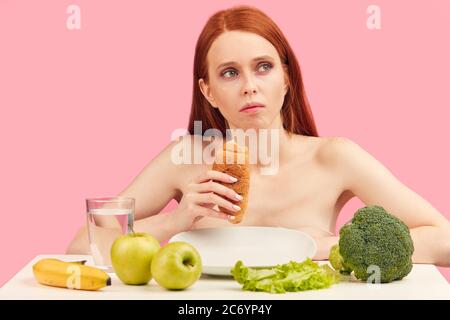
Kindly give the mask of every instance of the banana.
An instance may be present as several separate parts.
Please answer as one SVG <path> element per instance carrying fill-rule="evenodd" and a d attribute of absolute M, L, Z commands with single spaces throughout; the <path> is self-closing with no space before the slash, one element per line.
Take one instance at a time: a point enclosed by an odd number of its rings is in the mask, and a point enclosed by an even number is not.
<path fill-rule="evenodd" d="M 80 260 L 78 261 L 66 261 L 69 263 L 73 263 L 77 264 L 86 265 L 84 264 L 88 261 L 86 260 Z M 52 258 L 48 258 L 45 260 L 49 260 L 58 261 L 65 262 L 63 261 L 58 259 Z"/>
<path fill-rule="evenodd" d="M 33 271 L 35 278 L 39 283 L 50 286 L 61 287 L 72 289 L 87 290 L 96 290 L 111 285 L 111 279 L 107 273 L 99 269 L 84 265 L 83 261 L 73 262 L 66 262 L 56 259 L 42 259 L 33 265 Z"/>

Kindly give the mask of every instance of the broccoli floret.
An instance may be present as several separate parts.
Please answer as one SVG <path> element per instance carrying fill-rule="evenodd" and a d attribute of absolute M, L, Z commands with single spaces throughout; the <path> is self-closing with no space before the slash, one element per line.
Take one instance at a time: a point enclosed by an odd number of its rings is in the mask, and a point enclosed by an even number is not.
<path fill-rule="evenodd" d="M 412 270 L 412 256 L 414 248 L 408 227 L 398 218 L 390 214 L 383 208 L 379 206 L 369 206 L 360 209 L 356 212 L 352 220 L 340 229 L 340 238 L 338 248 L 333 251 L 335 256 L 340 253 L 342 260 L 334 258 L 331 262 L 331 256 L 333 249 L 330 253 L 330 263 L 335 263 L 338 268 L 347 270 L 352 270 L 358 279 L 365 281 L 372 275 L 374 269 L 368 268 L 372 266 L 378 267 L 380 271 L 380 282 L 385 283 L 402 279 Z"/>
<path fill-rule="evenodd" d="M 349 266 L 345 264 L 341 255 L 340 254 L 339 249 L 339 245 L 337 244 L 332 247 L 330 251 L 329 260 L 332 266 L 335 270 L 340 272 L 342 274 L 349 274 L 353 271 L 352 270 Z"/>

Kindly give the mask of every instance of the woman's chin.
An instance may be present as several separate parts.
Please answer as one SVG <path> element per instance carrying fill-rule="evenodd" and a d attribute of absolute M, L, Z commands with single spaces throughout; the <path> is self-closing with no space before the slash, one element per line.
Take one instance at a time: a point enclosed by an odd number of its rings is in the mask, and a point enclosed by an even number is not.
<path fill-rule="evenodd" d="M 256 130 L 266 128 L 268 128 L 268 123 L 264 119 L 258 118 L 254 117 L 256 118 L 251 118 L 243 120 L 237 121 L 235 122 L 236 128 L 244 130 L 252 130 L 250 129 Z"/>
<path fill-rule="evenodd" d="M 247 124 L 241 124 L 243 125 L 239 126 L 239 129 L 242 129 L 244 131 L 248 131 L 248 130 L 252 131 L 256 131 L 256 132 L 261 129 L 267 129 L 267 127 L 263 125 L 259 124 L 253 124 L 255 123 L 250 124 L 246 123 Z"/>

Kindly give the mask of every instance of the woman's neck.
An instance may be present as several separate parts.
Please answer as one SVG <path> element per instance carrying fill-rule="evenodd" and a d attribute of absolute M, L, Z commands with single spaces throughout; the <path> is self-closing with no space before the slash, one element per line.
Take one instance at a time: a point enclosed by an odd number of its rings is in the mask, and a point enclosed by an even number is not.
<path fill-rule="evenodd" d="M 281 125 L 281 128 L 259 129 L 249 129 L 245 130 L 241 129 L 231 129 L 230 132 L 231 136 L 227 136 L 227 140 L 233 140 L 240 145 L 245 145 L 249 152 L 250 170 L 259 170 L 264 175 L 272 175 L 277 173 L 280 164 L 287 162 L 291 157 L 292 153 L 291 147 L 291 136 Z"/>

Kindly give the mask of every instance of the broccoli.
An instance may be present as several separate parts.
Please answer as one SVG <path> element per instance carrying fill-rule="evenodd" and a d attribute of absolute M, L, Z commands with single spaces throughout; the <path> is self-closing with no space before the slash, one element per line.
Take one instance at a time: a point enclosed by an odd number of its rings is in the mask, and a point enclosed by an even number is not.
<path fill-rule="evenodd" d="M 349 274 L 353 271 L 352 270 L 349 266 L 345 264 L 341 255 L 340 254 L 339 247 L 338 243 L 331 248 L 330 253 L 329 260 L 333 268 L 338 271 L 342 274 Z"/>
<path fill-rule="evenodd" d="M 385 283 L 403 279 L 412 269 L 412 256 L 414 249 L 413 244 L 408 227 L 398 218 L 388 213 L 385 209 L 380 206 L 369 206 L 360 209 L 356 212 L 352 220 L 343 226 L 340 230 L 340 237 L 339 244 L 333 247 L 330 252 L 330 264 L 338 271 L 349 274 L 353 271 L 356 277 L 361 280 L 365 281 L 371 276 L 373 271 L 368 267 L 375 266 L 379 267 L 380 273 L 380 282 Z"/>

